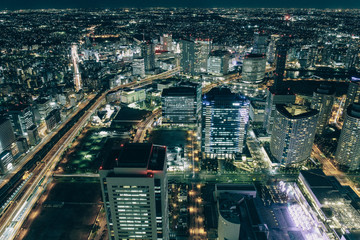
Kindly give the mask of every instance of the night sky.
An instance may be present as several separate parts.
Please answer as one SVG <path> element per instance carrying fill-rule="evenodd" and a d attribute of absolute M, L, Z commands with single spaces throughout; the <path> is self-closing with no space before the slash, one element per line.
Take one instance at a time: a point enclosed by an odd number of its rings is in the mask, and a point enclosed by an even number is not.
<path fill-rule="evenodd" d="M 0 9 L 35 9 L 58 8 L 110 8 L 133 7 L 210 7 L 236 7 L 265 8 L 275 7 L 288 8 L 360 8 L 360 0 L 0 0 Z"/>

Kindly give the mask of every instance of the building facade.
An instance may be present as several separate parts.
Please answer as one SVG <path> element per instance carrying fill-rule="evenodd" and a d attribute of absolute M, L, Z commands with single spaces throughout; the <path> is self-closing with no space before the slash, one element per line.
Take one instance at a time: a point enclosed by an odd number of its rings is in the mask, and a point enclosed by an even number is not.
<path fill-rule="evenodd" d="M 230 55 L 228 51 L 224 51 L 219 50 L 211 52 L 207 61 L 207 72 L 211 74 L 218 75 L 225 75 L 228 73 L 229 67 L 229 55 Z"/>
<path fill-rule="evenodd" d="M 0 118 L 0 153 L 6 150 L 10 150 L 12 145 L 15 141 L 16 140 L 12 126 L 10 120 L 2 118 L 1 120 Z"/>
<path fill-rule="evenodd" d="M 315 136 L 316 125 L 318 118 L 318 111 L 307 107 L 293 104 L 294 105 L 276 105 L 276 111 L 274 119 L 274 123 L 270 143 L 270 150 L 272 154 L 281 165 L 288 165 L 298 163 L 304 161 L 310 156 Z"/>
<path fill-rule="evenodd" d="M 122 145 L 118 149 L 114 149 L 104 161 L 99 171 L 102 192 L 108 225 L 109 239 L 113 240 L 132 239 L 161 239 L 165 240 L 169 239 L 168 212 L 168 199 L 166 167 L 166 147 L 149 144 L 135 143 Z"/>
<path fill-rule="evenodd" d="M 135 76 L 140 76 L 142 78 L 146 77 L 145 76 L 145 63 L 143 58 L 135 58 L 134 60 L 133 58 L 132 69 L 132 74 Z"/>
<path fill-rule="evenodd" d="M 29 128 L 35 124 L 34 115 L 31 106 L 27 105 L 17 105 L 19 106 L 15 106 L 8 111 L 9 119 L 11 122 L 14 132 L 19 135 L 26 136 L 27 134 L 27 129 Z"/>
<path fill-rule="evenodd" d="M 218 158 L 223 159 L 232 158 L 236 155 L 243 152 L 246 138 L 249 118 L 249 101 L 242 95 L 232 93 L 229 88 L 214 88 L 208 93 L 203 96 L 202 131 L 202 151 L 205 156 L 211 158 Z"/>
<path fill-rule="evenodd" d="M 265 76 L 266 60 L 266 58 L 264 54 L 249 54 L 245 56 L 242 69 L 242 82 L 247 83 L 259 83 L 263 81 Z"/>
<path fill-rule="evenodd" d="M 319 111 L 319 115 L 316 130 L 316 134 L 321 135 L 322 135 L 328 123 L 331 116 L 331 112 L 335 96 L 335 90 L 332 86 L 323 84 L 321 84 L 314 92 L 311 104 L 311 108 Z"/>
<path fill-rule="evenodd" d="M 355 103 L 350 105 L 347 109 L 343 126 L 338 143 L 337 149 L 336 151 L 335 158 L 339 164 L 342 168 L 352 170 L 356 170 L 360 168 L 360 104 Z"/>
<path fill-rule="evenodd" d="M 199 122 L 201 115 L 201 84 L 193 84 L 193 86 L 189 86 L 183 85 L 181 86 L 168 88 L 163 90 L 162 95 L 162 122 L 169 124 L 195 124 Z"/>
<path fill-rule="evenodd" d="M 195 65 L 195 44 L 193 41 L 189 40 L 181 40 L 180 43 L 181 52 L 181 56 L 180 65 L 183 73 L 193 75 L 195 72 L 194 63 Z"/>
<path fill-rule="evenodd" d="M 269 135 L 270 133 L 271 135 L 273 126 L 276 107 L 277 104 L 291 104 L 295 103 L 296 97 L 290 90 L 278 91 L 277 93 L 276 88 L 272 87 L 268 89 L 267 90 L 267 96 L 265 106 L 264 118 L 263 127 Z"/>

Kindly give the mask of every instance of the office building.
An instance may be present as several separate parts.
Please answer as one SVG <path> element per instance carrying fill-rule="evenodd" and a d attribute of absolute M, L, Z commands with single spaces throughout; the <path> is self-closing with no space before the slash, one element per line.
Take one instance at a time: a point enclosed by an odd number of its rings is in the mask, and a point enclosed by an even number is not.
<path fill-rule="evenodd" d="M 207 61 L 207 72 L 211 74 L 218 75 L 225 75 L 228 73 L 229 67 L 229 59 L 230 53 L 227 51 L 216 50 L 216 51 L 211 52 Z"/>
<path fill-rule="evenodd" d="M 282 37 L 284 38 L 279 39 L 276 44 L 276 53 L 275 62 L 276 66 L 274 76 L 274 86 L 276 91 L 281 91 L 283 87 L 283 82 L 285 71 L 286 62 L 288 47 L 289 49 L 289 39 L 286 37 Z"/>
<path fill-rule="evenodd" d="M 247 55 L 246 55 L 243 62 L 242 73 L 242 82 L 247 83 L 252 83 L 254 84 L 259 83 L 263 81 L 265 76 L 266 60 L 266 59 L 265 55 L 261 54 L 249 54 Z"/>
<path fill-rule="evenodd" d="M 201 85 L 193 83 L 194 84 L 189 85 L 190 83 L 186 85 L 182 85 L 175 87 L 168 88 L 163 90 L 162 95 L 162 122 L 169 124 L 195 124 L 199 122 L 201 115 Z"/>
<path fill-rule="evenodd" d="M 22 104 L 20 105 L 16 105 L 11 107 L 8 112 L 9 120 L 10 120 L 15 134 L 25 136 L 27 135 L 27 129 L 34 125 L 34 115 L 31 106 Z"/>
<path fill-rule="evenodd" d="M 55 109 L 51 111 L 45 119 L 45 122 L 47 127 L 47 131 L 50 132 L 54 129 L 61 120 L 60 110 L 59 109 Z"/>
<path fill-rule="evenodd" d="M 252 123 L 263 123 L 264 121 L 265 106 L 266 102 L 262 101 L 251 101 L 250 107 L 250 111 L 249 113 L 250 119 Z"/>
<path fill-rule="evenodd" d="M 37 145 L 40 141 L 41 140 L 38 133 L 38 127 L 37 129 L 36 125 L 32 125 L 27 131 L 27 135 L 30 147 L 31 146 L 33 146 Z"/>
<path fill-rule="evenodd" d="M 245 145 L 249 116 L 249 101 L 244 96 L 233 93 L 227 88 L 214 88 L 203 96 L 202 121 L 202 152 L 206 157 L 213 158 L 229 159 L 234 157 L 238 154 L 242 153 Z"/>
<path fill-rule="evenodd" d="M 4 118 L 0 118 L 0 153 L 6 150 L 10 150 L 12 146 L 16 139 L 14 133 L 10 120 Z"/>
<path fill-rule="evenodd" d="M 18 138 L 16 142 L 16 143 L 18 150 L 19 153 L 24 153 L 28 151 L 29 147 L 28 142 L 26 138 L 22 137 L 23 138 Z"/>
<path fill-rule="evenodd" d="M 134 60 L 133 58 L 132 69 L 132 74 L 135 76 L 140 76 L 142 78 L 146 77 L 145 76 L 145 63 L 143 58 L 135 58 Z"/>
<path fill-rule="evenodd" d="M 275 61 L 275 57 L 276 45 L 277 41 L 281 38 L 279 37 L 281 36 L 273 34 L 275 35 L 271 35 L 270 41 L 267 51 L 267 61 L 271 64 L 273 64 Z"/>
<path fill-rule="evenodd" d="M 267 95 L 265 107 L 264 118 L 263 127 L 269 135 L 270 133 L 271 135 L 273 126 L 275 112 L 277 103 L 278 104 L 291 104 L 295 103 L 296 97 L 293 92 L 289 89 L 280 91 L 276 91 L 274 87 L 270 87 L 267 91 Z"/>
<path fill-rule="evenodd" d="M 335 156 L 335 158 L 341 167 L 346 170 L 358 170 L 360 167 L 360 104 L 354 103 L 349 106 L 346 111 L 345 117 L 338 144 Z"/>
<path fill-rule="evenodd" d="M 319 111 L 319 115 L 316 130 L 316 134 L 320 135 L 323 134 L 324 130 L 328 123 L 331 116 L 333 103 L 334 102 L 335 94 L 335 90 L 331 85 L 321 84 L 314 92 L 311 104 L 311 108 Z"/>
<path fill-rule="evenodd" d="M 172 38 L 172 34 L 162 34 L 164 35 L 160 36 L 160 42 L 164 51 L 172 51 L 173 49 Z"/>
<path fill-rule="evenodd" d="M 276 104 L 291 104 L 295 103 L 296 96 L 292 92 L 289 88 L 284 87 L 283 82 L 284 75 L 285 71 L 286 58 L 288 47 L 288 37 L 283 37 L 276 42 L 276 59 L 275 57 L 276 66 L 274 76 L 274 85 L 267 90 L 267 97 L 266 101 L 264 122 L 263 126 L 267 133 L 271 135 L 273 124 Z"/>
<path fill-rule="evenodd" d="M 195 71 L 194 69 L 195 59 L 195 45 L 194 41 L 188 40 L 181 40 L 180 43 L 181 52 L 181 56 L 180 65 L 183 73 L 187 74 L 194 75 Z"/>
<path fill-rule="evenodd" d="M 345 117 L 346 111 L 346 110 L 350 104 L 357 103 L 359 103 L 360 99 L 360 76 L 352 76 L 348 88 L 346 96 L 346 100 L 343 109 L 343 118 Z"/>
<path fill-rule="evenodd" d="M 99 171 L 101 187 L 108 226 L 109 238 L 113 240 L 130 239 L 161 239 L 165 240 L 169 239 L 168 210 L 166 163 L 166 147 L 145 143 L 127 143 L 119 146 L 119 148 L 113 148 L 105 158 Z"/>
<path fill-rule="evenodd" d="M 256 54 L 265 55 L 267 51 L 268 45 L 267 43 L 268 35 L 262 31 L 260 32 L 254 32 L 254 41 L 252 53 Z"/>
<path fill-rule="evenodd" d="M 146 93 L 145 89 L 141 88 L 134 89 L 126 88 L 125 88 L 121 91 L 120 96 L 120 102 L 124 103 L 129 104 L 136 102 L 144 101 L 146 98 Z"/>
<path fill-rule="evenodd" d="M 304 161 L 310 156 L 315 136 L 316 125 L 318 118 L 318 110 L 308 108 L 307 106 L 294 105 L 288 104 L 290 105 L 276 105 L 276 111 L 274 119 L 274 123 L 270 143 L 270 151 L 273 156 L 280 164 L 287 165 L 298 163 Z"/>
<path fill-rule="evenodd" d="M 208 64 L 208 60 L 212 45 L 212 40 L 208 39 L 195 39 L 194 44 L 195 42 L 195 47 L 194 52 L 195 50 L 195 56 L 194 69 L 195 73 L 206 73 L 207 71 Z"/>
<path fill-rule="evenodd" d="M 145 71 L 149 71 L 154 69 L 155 67 L 155 44 L 154 44 L 150 41 L 146 41 L 141 44 L 141 56 L 144 60 Z"/>

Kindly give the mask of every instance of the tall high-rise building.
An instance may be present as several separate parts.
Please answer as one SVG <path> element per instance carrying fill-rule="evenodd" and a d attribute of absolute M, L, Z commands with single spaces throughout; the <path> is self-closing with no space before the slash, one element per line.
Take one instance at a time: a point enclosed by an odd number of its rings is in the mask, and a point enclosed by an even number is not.
<path fill-rule="evenodd" d="M 188 40 L 181 40 L 180 43 L 181 53 L 181 57 L 180 64 L 182 71 L 183 72 L 187 74 L 193 75 L 195 72 L 194 68 L 195 60 L 195 45 L 194 41 Z"/>
<path fill-rule="evenodd" d="M 288 105 L 276 105 L 276 110 L 270 144 L 270 150 L 272 155 L 278 160 L 280 164 L 288 165 L 301 162 L 305 160 L 310 156 L 315 136 L 316 126 L 318 115 L 318 111 L 314 109 L 311 109 L 305 106 L 295 105 L 290 104 Z"/>
<path fill-rule="evenodd" d="M 346 96 L 346 100 L 343 109 L 343 117 L 345 117 L 346 111 L 346 110 L 348 107 L 350 105 L 354 103 L 359 103 L 360 99 L 360 76 L 353 76 L 349 84 Z"/>
<path fill-rule="evenodd" d="M 265 113 L 264 122 L 263 126 L 267 133 L 271 135 L 273 125 L 275 109 L 276 104 L 290 104 L 295 103 L 296 96 L 289 90 L 291 89 L 286 89 L 283 84 L 284 73 L 285 71 L 286 58 L 288 47 L 288 39 L 286 36 L 276 41 L 276 60 L 275 58 L 276 66 L 274 80 L 274 85 L 270 88 L 269 88 L 267 92 L 267 96 L 265 108 Z"/>
<path fill-rule="evenodd" d="M 34 125 L 35 121 L 33 112 L 31 106 L 22 104 L 21 105 L 17 105 L 10 108 L 8 112 L 9 119 L 13 128 L 14 132 L 15 133 L 19 135 L 26 136 L 27 134 L 27 129 Z"/>
<path fill-rule="evenodd" d="M 173 50 L 172 41 L 172 34 L 162 34 L 164 35 L 160 36 L 160 42 L 162 45 L 163 50 L 167 51 L 171 51 Z"/>
<path fill-rule="evenodd" d="M 153 70 L 155 67 L 155 44 L 149 41 L 148 41 L 141 44 L 141 56 L 144 60 L 145 69 L 146 71 Z"/>
<path fill-rule="evenodd" d="M 163 90 L 162 95 L 162 122 L 170 124 L 195 124 L 199 122 L 201 115 L 201 95 L 202 93 L 200 84 L 192 83 L 187 83 L 185 84 L 181 84 L 180 86 L 168 88 Z"/>
<path fill-rule="evenodd" d="M 360 107 L 360 103 L 353 103 L 355 104 L 350 104 L 346 111 L 344 123 L 341 132 L 335 156 L 335 158 L 341 167 L 342 168 L 350 170 L 358 170 L 360 167 Z"/>
<path fill-rule="evenodd" d="M 10 150 L 11 149 L 11 145 L 15 142 L 16 139 L 14 133 L 10 120 L 2 118 L 0 118 L 0 153 L 6 150 Z"/>
<path fill-rule="evenodd" d="M 276 53 L 275 62 L 276 64 L 274 80 L 274 86 L 276 90 L 276 91 L 280 91 L 282 88 L 285 70 L 286 61 L 287 53 L 289 47 L 288 38 L 285 36 L 278 40 L 276 44 Z"/>
<path fill-rule="evenodd" d="M 139 77 L 144 78 L 145 76 L 145 63 L 143 58 L 137 58 L 133 59 L 132 67 L 132 71 L 133 75 L 137 76 L 141 76 Z"/>
<path fill-rule="evenodd" d="M 229 65 L 229 57 L 230 53 L 227 51 L 216 50 L 216 51 L 211 52 L 207 61 L 207 72 L 211 74 L 220 75 L 224 75 L 228 73 Z"/>
<path fill-rule="evenodd" d="M 276 92 L 275 88 L 274 87 L 270 87 L 267 91 L 267 96 L 265 106 L 264 118 L 263 127 L 269 135 L 270 133 L 271 135 L 273 126 L 276 106 L 278 104 L 291 104 L 295 103 L 296 97 L 290 89 L 284 90 L 280 92 Z"/>
<path fill-rule="evenodd" d="M 243 62 L 242 73 L 242 82 L 247 83 L 259 83 L 263 81 L 265 76 L 266 60 L 266 59 L 265 55 L 261 54 L 249 54 L 247 55 L 246 55 Z"/>
<path fill-rule="evenodd" d="M 165 240 L 169 239 L 167 175 L 166 174 L 166 147 L 155 145 L 148 143 L 127 143 L 112 150 L 104 160 L 99 172 L 103 199 L 108 225 L 109 239 L 113 240 L 132 239 L 161 239 Z"/>
<path fill-rule="evenodd" d="M 331 116 L 331 112 L 334 100 L 335 94 L 335 90 L 332 85 L 321 84 L 314 92 L 311 104 L 311 108 L 319 111 L 319 115 L 316 130 L 316 134 L 321 135 L 325 129 L 325 128 L 328 123 Z"/>
<path fill-rule="evenodd" d="M 267 51 L 267 43 L 268 35 L 263 32 L 254 32 L 254 43 L 252 53 L 257 54 L 265 55 Z"/>
<path fill-rule="evenodd" d="M 203 96 L 202 133 L 202 151 L 205 156 L 211 158 L 232 158 L 237 154 L 242 153 L 245 145 L 245 143 L 249 118 L 249 101 L 244 96 L 233 93 L 227 88 L 213 88 L 212 90 Z"/>
<path fill-rule="evenodd" d="M 197 39 L 194 41 L 195 45 L 195 54 L 194 71 L 197 73 L 204 73 L 207 71 L 208 63 L 208 58 L 211 51 L 212 45 L 212 40 L 208 39 Z"/>
<path fill-rule="evenodd" d="M 273 64 L 275 60 L 275 56 L 276 46 L 277 41 L 281 38 L 280 37 L 279 35 L 271 35 L 270 41 L 267 52 L 267 61 L 271 64 Z"/>

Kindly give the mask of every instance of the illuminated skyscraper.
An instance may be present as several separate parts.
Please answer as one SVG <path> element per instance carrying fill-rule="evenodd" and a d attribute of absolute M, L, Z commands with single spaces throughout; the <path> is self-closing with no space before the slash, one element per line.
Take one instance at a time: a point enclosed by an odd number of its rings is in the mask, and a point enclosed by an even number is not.
<path fill-rule="evenodd" d="M 212 43 L 213 42 L 209 39 L 197 39 L 194 41 L 195 45 L 195 56 L 194 71 L 197 73 L 204 73 L 207 71 L 208 63 L 208 58 L 211 51 Z"/>
<path fill-rule="evenodd" d="M 99 171 L 101 187 L 108 226 L 109 235 L 109 239 L 113 240 L 132 239 L 161 239 L 165 240 L 169 239 L 168 212 L 168 199 L 166 167 L 166 147 L 142 143 L 130 143 L 120 146 L 112 151 L 104 161 Z"/>
<path fill-rule="evenodd" d="M 331 116 L 331 112 L 334 100 L 335 94 L 335 90 L 332 86 L 323 84 L 321 84 L 314 92 L 311 104 L 311 108 L 319 111 L 319 115 L 316 130 L 316 134 L 321 135 L 323 132 L 325 128 L 328 123 Z"/>
<path fill-rule="evenodd" d="M 230 53 L 228 51 L 224 51 L 219 50 L 211 52 L 207 61 L 207 72 L 211 74 L 220 75 L 224 75 L 228 73 L 229 63 L 229 57 Z"/>
<path fill-rule="evenodd" d="M 259 83 L 263 81 L 265 76 L 266 60 L 266 59 L 265 55 L 261 54 L 249 54 L 245 56 L 242 69 L 242 82 L 247 83 Z"/>
<path fill-rule="evenodd" d="M 181 40 L 180 44 L 181 52 L 181 56 L 180 65 L 182 69 L 182 72 L 192 75 L 195 73 L 194 67 L 195 61 L 195 44 L 193 41 L 189 40 Z"/>
<path fill-rule="evenodd" d="M 268 35 L 267 35 L 263 32 L 254 32 L 254 42 L 253 49 L 252 53 L 257 54 L 265 55 L 267 50 L 267 43 Z"/>
<path fill-rule="evenodd" d="M 242 153 L 245 145 L 249 116 L 249 101 L 242 95 L 232 93 L 229 88 L 213 88 L 211 91 L 203 96 L 203 102 L 202 151 L 206 157 L 215 158 L 233 158 L 237 153 Z"/>
<path fill-rule="evenodd" d="M 275 111 L 277 103 L 278 104 L 291 104 L 295 103 L 296 97 L 289 88 L 285 90 L 278 92 L 277 93 L 274 87 L 270 87 L 267 91 L 267 97 L 265 107 L 264 118 L 263 127 L 269 135 L 270 134 L 271 134 L 273 126 Z"/>
<path fill-rule="evenodd" d="M 301 162 L 307 159 L 310 155 L 315 136 L 316 126 L 319 111 L 302 106 L 289 104 L 290 105 L 276 105 L 276 110 L 270 144 L 271 154 L 278 160 L 280 164 L 288 165 Z"/>
<path fill-rule="evenodd" d="M 353 76 L 349 84 L 346 96 L 346 100 L 343 109 L 343 117 L 345 117 L 346 111 L 346 110 L 350 104 L 357 103 L 359 103 L 360 99 L 360 76 Z"/>
<path fill-rule="evenodd" d="M 342 168 L 352 170 L 358 170 L 360 167 L 360 104 L 354 103 L 349 106 L 346 110 L 345 118 L 342 130 L 341 129 L 341 134 L 339 139 L 337 148 L 335 158 Z"/>
<path fill-rule="evenodd" d="M 144 60 L 145 69 L 146 71 L 153 70 L 155 67 L 155 46 L 151 41 L 147 41 L 147 42 L 142 43 L 141 48 L 141 55 Z"/>
<path fill-rule="evenodd" d="M 200 84 L 192 83 L 187 83 L 181 85 L 177 87 L 173 87 L 169 88 L 163 90 L 162 95 L 162 122 L 170 124 L 194 124 L 198 123 L 201 116 L 201 95 L 202 93 Z"/>
<path fill-rule="evenodd" d="M 267 52 L 267 59 L 270 64 L 273 64 L 275 60 L 276 43 L 280 38 L 280 36 L 278 35 L 271 35 L 271 37 Z"/>
<path fill-rule="evenodd" d="M 290 104 L 295 103 L 296 96 L 292 93 L 290 89 L 286 89 L 283 84 L 284 73 L 285 71 L 286 58 L 288 47 L 288 37 L 284 37 L 277 41 L 276 46 L 276 66 L 274 80 L 274 85 L 270 88 L 269 88 L 267 92 L 267 96 L 265 108 L 265 115 L 264 122 L 263 126 L 267 133 L 271 135 L 273 125 L 275 108 L 276 104 Z"/>
<path fill-rule="evenodd" d="M 283 81 L 284 77 L 286 61 L 287 52 L 289 47 L 288 44 L 288 37 L 284 37 L 277 41 L 276 46 L 276 54 L 275 59 L 276 65 L 274 82 L 274 86 L 276 90 L 276 91 L 280 91 L 282 88 Z"/>

